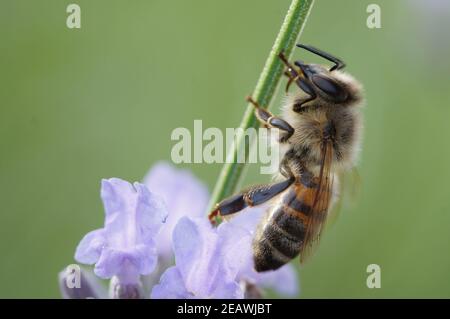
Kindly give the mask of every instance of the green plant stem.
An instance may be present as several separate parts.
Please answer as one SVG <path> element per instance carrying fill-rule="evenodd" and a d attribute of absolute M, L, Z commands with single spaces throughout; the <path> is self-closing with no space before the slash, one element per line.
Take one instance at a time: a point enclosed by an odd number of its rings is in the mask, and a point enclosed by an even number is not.
<path fill-rule="evenodd" d="M 313 4 L 314 0 L 293 0 L 286 15 L 283 23 L 260 76 L 252 96 L 260 105 L 265 107 L 269 106 L 275 94 L 283 73 L 284 67 L 278 56 L 282 50 L 287 57 L 290 57 L 292 51 L 303 29 Z M 245 154 L 247 163 L 249 145 L 246 145 L 245 135 L 242 135 L 237 138 L 233 148 L 228 155 L 227 161 L 224 165 L 222 169 L 216 184 L 209 204 L 208 213 L 216 203 L 235 192 L 238 185 L 246 163 L 237 163 L 237 156 L 239 148 L 244 144 Z M 252 105 L 248 104 L 240 126 L 244 131 L 249 128 L 256 128 L 258 124 L 253 112 L 254 110 Z"/>

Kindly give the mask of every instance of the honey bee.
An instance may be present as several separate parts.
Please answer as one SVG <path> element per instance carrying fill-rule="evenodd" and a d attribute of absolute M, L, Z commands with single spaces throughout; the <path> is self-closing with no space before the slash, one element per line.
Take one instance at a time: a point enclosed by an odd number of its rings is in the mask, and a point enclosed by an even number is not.
<path fill-rule="evenodd" d="M 328 53 L 308 45 L 296 45 L 333 63 L 331 68 L 316 64 L 308 64 L 301 61 L 295 61 L 293 66 L 281 52 L 278 56 L 286 66 L 285 74 L 288 78 L 286 89 L 286 99 L 282 109 L 282 117 L 277 117 L 261 107 L 249 96 L 248 101 L 254 105 L 256 118 L 267 128 L 277 128 L 280 133 L 279 143 L 282 147 L 282 157 L 279 168 L 279 176 L 283 180 L 264 185 L 257 185 L 228 198 L 217 204 L 209 216 L 212 222 L 216 216 L 227 216 L 239 212 L 245 208 L 259 205 L 268 202 L 269 206 L 255 233 L 253 242 L 254 269 L 259 272 L 277 269 L 299 255 L 301 263 L 309 256 L 318 242 L 332 205 L 338 195 L 337 187 L 339 174 L 351 170 L 355 165 L 361 141 L 362 121 L 361 107 L 363 103 L 362 88 L 359 82 L 350 75 L 341 71 L 345 66 L 344 62 Z M 289 86 L 294 83 L 300 88 L 294 94 L 288 93 Z"/>

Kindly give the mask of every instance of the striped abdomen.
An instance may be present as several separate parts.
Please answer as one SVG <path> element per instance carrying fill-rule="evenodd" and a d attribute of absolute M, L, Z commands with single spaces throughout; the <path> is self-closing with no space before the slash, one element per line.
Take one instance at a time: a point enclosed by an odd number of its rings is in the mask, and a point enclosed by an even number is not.
<path fill-rule="evenodd" d="M 312 209 L 315 193 L 315 188 L 299 183 L 295 183 L 283 194 L 275 205 L 270 208 L 265 218 L 261 223 L 254 239 L 253 245 L 255 268 L 258 271 L 264 271 L 277 269 L 288 262 L 295 257 L 301 252 L 304 242 L 306 234 L 306 226 L 313 213 Z"/>

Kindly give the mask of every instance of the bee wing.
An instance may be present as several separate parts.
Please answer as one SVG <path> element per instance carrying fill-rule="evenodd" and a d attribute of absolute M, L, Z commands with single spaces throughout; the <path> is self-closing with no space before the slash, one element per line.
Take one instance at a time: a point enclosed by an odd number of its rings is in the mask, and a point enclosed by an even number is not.
<path fill-rule="evenodd" d="M 361 186 L 361 178 L 356 168 L 352 168 L 349 172 L 341 172 L 337 173 L 335 177 L 335 181 L 338 185 L 337 196 L 336 201 L 333 201 L 330 205 L 328 220 L 327 219 L 326 226 L 327 228 L 333 225 L 339 217 L 340 213 L 343 208 L 352 208 L 358 199 Z"/>
<path fill-rule="evenodd" d="M 315 190 L 312 208 L 311 211 L 311 216 L 308 220 L 306 226 L 306 233 L 304 241 L 302 245 L 300 260 L 303 263 L 312 253 L 320 238 L 327 217 L 331 199 L 332 192 L 333 176 L 331 173 L 331 165 L 333 157 L 333 147 L 331 141 L 327 141 L 322 148 L 322 155 L 320 171 L 318 179 L 318 184 Z"/>

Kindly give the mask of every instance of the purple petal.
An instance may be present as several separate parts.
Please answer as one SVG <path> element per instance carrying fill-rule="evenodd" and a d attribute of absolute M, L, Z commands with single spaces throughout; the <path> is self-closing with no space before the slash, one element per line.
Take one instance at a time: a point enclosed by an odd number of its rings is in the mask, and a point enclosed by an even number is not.
<path fill-rule="evenodd" d="M 231 216 L 233 217 L 227 219 L 226 222 L 236 226 L 244 228 L 253 234 L 255 231 L 257 226 L 262 219 L 264 214 L 268 208 L 268 205 L 260 205 L 262 206 L 252 207 L 246 208 L 237 214 Z"/>
<path fill-rule="evenodd" d="M 96 264 L 94 269 L 94 273 L 98 276 L 105 279 L 110 278 L 122 272 L 121 268 L 127 261 L 127 254 L 123 252 L 116 250 L 108 248 L 104 248 L 101 254 L 99 259 Z"/>
<path fill-rule="evenodd" d="M 135 196 L 135 191 L 130 183 L 124 180 L 117 178 L 112 178 L 108 179 L 103 179 L 101 182 L 101 196 L 104 205 L 105 213 L 112 221 L 116 218 L 120 219 L 123 212 L 129 210 L 133 206 L 133 199 Z"/>
<path fill-rule="evenodd" d="M 252 256 L 252 233 L 244 227 L 241 227 L 239 223 L 235 222 L 223 222 L 218 228 L 219 241 L 220 245 L 217 247 L 218 253 L 223 259 L 227 270 L 231 277 L 236 277 L 244 267 L 251 267 L 253 263 Z M 236 217 L 236 221 L 238 221 L 240 217 Z"/>
<path fill-rule="evenodd" d="M 155 235 L 159 233 L 168 216 L 168 211 L 163 199 L 160 196 L 150 192 L 145 185 L 138 183 L 133 183 L 137 193 L 136 208 L 137 233 L 138 239 L 142 240 L 145 243 L 154 241 Z"/>
<path fill-rule="evenodd" d="M 215 268 L 210 265 L 214 252 L 217 239 L 217 235 L 209 223 L 207 219 L 191 219 L 184 217 L 180 219 L 173 233 L 173 240 L 174 252 L 176 259 L 176 264 L 185 282 L 185 285 L 188 290 L 196 293 L 197 295 L 204 296 L 209 294 L 211 287 L 211 280 L 206 280 L 206 276 L 210 277 L 214 276 Z M 216 260 L 217 264 L 220 264 L 220 260 Z"/>
<path fill-rule="evenodd" d="M 128 276 L 136 274 L 146 275 L 150 273 L 155 269 L 157 260 L 156 249 L 145 245 L 138 245 L 125 251 L 118 250 L 107 248 L 103 249 L 101 256 L 94 269 L 96 275 L 102 278 L 110 278 L 115 275 Z"/>
<path fill-rule="evenodd" d="M 202 217 L 208 203 L 209 197 L 209 193 L 206 186 L 201 182 L 187 170 L 180 170 L 165 162 L 159 162 L 153 166 L 144 179 L 144 183 L 149 189 L 162 197 L 167 205 L 170 213 L 167 219 L 166 223 L 156 239 L 159 253 L 169 260 L 172 255 L 172 234 L 175 226 L 181 217 L 185 216 L 194 217 Z"/>
<path fill-rule="evenodd" d="M 99 258 L 103 247 L 105 243 L 104 231 L 103 229 L 99 229 L 90 232 L 86 234 L 77 247 L 75 254 L 75 260 L 81 263 L 88 264 L 94 264 Z"/>
<path fill-rule="evenodd" d="M 151 299 L 188 299 L 193 298 L 193 295 L 188 292 L 185 287 L 183 279 L 177 267 L 171 267 L 166 270 L 162 276 L 161 275 L 160 283 L 154 286 L 151 293 Z"/>
<path fill-rule="evenodd" d="M 150 239 L 155 237 L 162 225 L 168 215 L 167 210 L 161 198 L 149 192 L 143 184 L 135 183 L 134 186 L 127 182 L 116 178 L 102 181 L 102 187 L 101 196 L 103 200 L 106 214 L 105 221 L 105 233 L 109 246 L 118 249 L 124 249 L 131 248 L 138 243 L 142 242 L 146 243 Z"/>
<path fill-rule="evenodd" d="M 207 187 L 189 171 L 178 169 L 166 162 L 157 162 L 143 179 L 143 183 L 153 192 L 163 197 L 171 214 L 178 215 L 187 215 L 191 217 L 199 216 L 200 218 L 203 215 L 209 200 L 209 193 Z"/>
<path fill-rule="evenodd" d="M 236 246 L 241 243 L 239 239 L 240 235 L 239 231 L 234 231 L 237 239 L 231 246 L 231 241 L 219 242 L 220 232 L 227 232 L 227 227 L 222 230 L 213 229 L 206 218 L 191 219 L 187 217 L 183 217 L 176 226 L 173 235 L 173 243 L 176 262 L 176 266 L 169 269 L 163 276 L 159 285 L 155 287 L 152 296 L 160 298 L 165 297 L 175 297 L 174 293 L 175 287 L 179 291 L 184 291 L 177 296 L 183 298 L 242 298 L 244 294 L 243 289 L 235 277 L 239 269 L 235 265 L 239 263 L 239 258 L 235 259 L 233 264 L 229 263 L 227 256 L 238 256 L 237 254 L 227 251 L 228 247 L 236 251 L 241 248 Z M 183 289 L 179 288 L 181 282 Z"/>
<path fill-rule="evenodd" d="M 221 233 L 221 237 L 220 241 L 224 243 L 229 243 L 230 247 L 239 240 L 236 246 L 239 249 L 233 248 L 226 248 L 231 253 L 227 257 L 228 263 L 238 269 L 237 277 L 242 280 L 253 279 L 257 274 L 254 268 L 252 243 L 255 231 L 258 224 L 261 220 L 262 216 L 266 209 L 266 207 L 262 206 L 261 207 L 249 208 L 244 209 L 243 211 L 227 221 L 223 222 L 219 227 L 219 232 Z M 239 233 L 239 237 L 234 234 Z"/>

